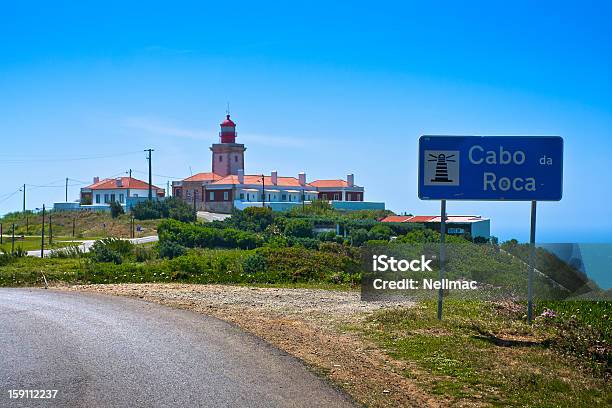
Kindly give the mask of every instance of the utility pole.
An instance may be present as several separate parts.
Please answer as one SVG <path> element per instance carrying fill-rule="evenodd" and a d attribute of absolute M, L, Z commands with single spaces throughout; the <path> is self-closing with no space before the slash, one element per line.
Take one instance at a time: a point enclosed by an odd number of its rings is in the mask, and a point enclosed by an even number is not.
<path fill-rule="evenodd" d="M 26 209 L 26 184 L 23 184 L 23 213 L 25 213 Z"/>
<path fill-rule="evenodd" d="M 72 228 L 72 237 L 74 240 L 75 235 L 76 219 L 76 217 L 73 217 Z"/>
<path fill-rule="evenodd" d="M 266 175 L 262 174 L 262 207 L 266 208 L 265 207 L 265 176 Z"/>
<path fill-rule="evenodd" d="M 15 225 L 13 222 L 12 227 L 12 232 L 11 249 L 11 256 L 15 255 L 14 254 L 14 250 L 15 236 Z"/>
<path fill-rule="evenodd" d="M 53 215 L 49 214 L 49 243 L 51 246 L 53 237 L 52 226 L 52 216 Z"/>
<path fill-rule="evenodd" d="M 148 200 L 152 202 L 152 157 L 151 155 L 154 150 L 149 148 L 144 150 L 149 153 L 147 158 L 148 160 L 149 174 L 149 179 Z"/>
<path fill-rule="evenodd" d="M 166 195 L 168 197 L 170 197 L 170 182 L 171 181 L 167 180 L 167 184 Z"/>
<path fill-rule="evenodd" d="M 68 202 L 68 180 L 70 179 L 66 178 L 65 181 L 65 202 Z"/>
<path fill-rule="evenodd" d="M 42 223 L 41 242 L 41 251 L 40 253 L 42 259 L 44 256 L 44 235 L 45 227 L 44 229 L 45 217 L 45 206 L 43 203 L 42 212 Z"/>
<path fill-rule="evenodd" d="M 4 243 L 3 242 L 3 232 L 2 223 L 0 223 L 0 244 Z"/>

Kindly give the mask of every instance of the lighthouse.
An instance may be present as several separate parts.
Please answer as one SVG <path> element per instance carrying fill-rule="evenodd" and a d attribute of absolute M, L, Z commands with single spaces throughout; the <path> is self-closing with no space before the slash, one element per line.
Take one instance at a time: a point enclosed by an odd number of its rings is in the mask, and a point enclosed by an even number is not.
<path fill-rule="evenodd" d="M 246 149 L 244 144 L 236 143 L 236 123 L 232 121 L 228 113 L 225 120 L 220 124 L 219 143 L 213 144 L 210 149 L 212 152 L 212 172 L 222 177 L 229 175 L 237 175 L 239 170 L 244 170 L 244 153 Z"/>

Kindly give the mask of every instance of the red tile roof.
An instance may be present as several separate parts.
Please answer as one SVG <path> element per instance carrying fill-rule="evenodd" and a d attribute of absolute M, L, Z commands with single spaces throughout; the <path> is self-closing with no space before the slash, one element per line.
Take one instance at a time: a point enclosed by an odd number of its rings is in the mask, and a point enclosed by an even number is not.
<path fill-rule="evenodd" d="M 94 190 L 113 189 L 149 189 L 149 184 L 143 181 L 134 178 L 126 177 L 120 177 L 120 178 L 109 178 L 103 179 L 96 183 L 95 183 L 83 188 Z M 157 190 L 161 190 L 160 188 L 153 185 L 151 189 Z M 121 179 L 121 186 L 118 186 L 118 180 Z"/>
<path fill-rule="evenodd" d="M 202 172 L 191 176 L 182 180 L 187 182 L 192 181 L 206 181 L 217 180 L 221 178 L 222 177 L 212 172 Z"/>
<path fill-rule="evenodd" d="M 434 216 L 414 216 L 405 222 L 418 223 L 426 222 L 430 221 L 436 217 Z"/>
<path fill-rule="evenodd" d="M 338 179 L 334 179 L 330 180 L 316 180 L 310 183 L 309 184 L 318 188 L 335 187 L 341 188 L 344 187 L 348 187 L 348 183 L 344 180 Z"/>
<path fill-rule="evenodd" d="M 298 178 L 292 177 L 282 177 L 277 177 L 277 182 L 276 186 L 291 187 L 303 187 L 299 182 Z M 211 183 L 211 185 L 226 185 L 228 184 L 235 185 L 239 184 L 237 175 L 229 175 Z M 262 175 L 245 175 L 243 184 L 260 185 L 262 184 Z M 265 183 L 266 187 L 270 187 L 274 186 L 271 176 L 265 176 Z M 307 183 L 305 187 L 310 187 Z"/>
<path fill-rule="evenodd" d="M 380 221 L 382 222 L 404 222 L 413 223 L 436 222 L 441 222 L 441 216 L 388 216 Z M 480 221 L 484 220 L 481 216 L 472 216 L 470 215 L 466 216 L 448 215 L 446 221 L 449 222 L 462 223 L 466 223 Z"/>
<path fill-rule="evenodd" d="M 381 220 L 381 222 L 405 222 L 409 219 L 413 217 L 411 216 L 399 216 L 395 215 L 393 216 L 388 216 Z"/>

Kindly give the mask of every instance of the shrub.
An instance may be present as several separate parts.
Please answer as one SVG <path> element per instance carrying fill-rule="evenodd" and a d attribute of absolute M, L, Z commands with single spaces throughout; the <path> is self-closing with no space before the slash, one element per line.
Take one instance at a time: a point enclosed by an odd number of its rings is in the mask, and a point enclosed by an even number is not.
<path fill-rule="evenodd" d="M 266 257 L 266 266 L 268 274 L 278 273 L 281 280 L 298 281 L 331 281 L 331 277 L 335 274 L 342 274 L 346 281 L 358 278 L 359 264 L 358 260 L 345 255 L 307 249 L 299 246 L 285 248 L 263 248 L 258 251 Z"/>
<path fill-rule="evenodd" d="M 267 207 L 249 207 L 241 211 L 239 210 L 234 210 L 231 217 L 221 222 L 214 223 L 214 226 L 222 228 L 233 228 L 246 231 L 255 232 L 262 232 L 271 225 L 272 225 L 275 219 L 275 215 L 271 209 Z"/>
<path fill-rule="evenodd" d="M 260 272 L 264 272 L 266 269 L 266 258 L 262 255 L 258 253 L 254 253 L 247 256 L 244 260 L 242 264 L 243 271 L 248 274 L 252 274 Z"/>
<path fill-rule="evenodd" d="M 153 259 L 155 259 L 155 251 L 150 247 L 146 247 L 141 245 L 137 245 L 134 249 L 134 253 L 135 259 L 138 262 L 142 262 L 149 261 Z"/>
<path fill-rule="evenodd" d="M 303 219 L 289 219 L 286 224 L 284 231 L 286 235 L 301 238 L 308 238 L 312 237 L 313 233 L 313 223 L 311 220 Z"/>
<path fill-rule="evenodd" d="M 119 215 L 124 214 L 124 210 L 122 205 L 118 202 L 113 200 L 110 204 L 110 210 L 112 219 L 113 218 L 117 218 Z"/>
<path fill-rule="evenodd" d="M 393 234 L 393 230 L 388 226 L 381 223 L 371 228 L 369 232 L 369 240 L 389 240 Z"/>
<path fill-rule="evenodd" d="M 360 246 L 364 244 L 369 238 L 368 232 L 366 229 L 362 228 L 358 228 L 350 231 L 349 237 L 353 246 Z"/>
<path fill-rule="evenodd" d="M 79 258 L 84 254 L 78 245 L 71 245 L 64 248 L 57 249 L 50 251 L 48 257 L 51 258 L 67 259 L 70 258 Z"/>
<path fill-rule="evenodd" d="M 124 257 L 130 256 L 133 252 L 134 248 L 134 244 L 129 241 L 111 237 L 94 242 L 90 250 L 92 258 L 95 262 L 112 262 L 116 264 L 121 264 Z"/>
<path fill-rule="evenodd" d="M 177 197 L 170 197 L 163 200 L 155 200 L 139 202 L 132 210 L 135 218 L 141 220 L 166 218 L 170 218 L 185 222 L 192 222 L 196 220 L 196 213 L 192 206 Z"/>
<path fill-rule="evenodd" d="M 91 255 L 91 259 L 96 262 L 111 262 L 117 264 L 122 264 L 123 260 L 120 254 L 116 251 L 104 245 L 97 245 L 101 241 L 97 241 L 92 247 L 90 251 Z"/>
<path fill-rule="evenodd" d="M 159 243 L 158 248 L 159 256 L 162 258 L 167 258 L 172 259 L 185 254 L 187 250 L 185 247 L 175 242 L 166 240 Z"/>
<path fill-rule="evenodd" d="M 173 220 L 163 220 L 158 227 L 158 232 L 161 243 L 168 241 L 172 241 L 189 248 L 199 247 L 204 248 L 230 248 L 253 249 L 263 244 L 262 238 L 257 234 L 232 228 L 225 228 L 223 229 L 200 225 L 196 225 L 184 223 Z"/>

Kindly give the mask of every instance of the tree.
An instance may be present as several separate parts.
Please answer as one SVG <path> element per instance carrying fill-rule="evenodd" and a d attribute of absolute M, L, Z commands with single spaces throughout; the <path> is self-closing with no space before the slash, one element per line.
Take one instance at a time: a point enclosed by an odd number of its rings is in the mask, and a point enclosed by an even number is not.
<path fill-rule="evenodd" d="M 110 204 L 110 210 L 112 219 L 113 218 L 117 218 L 119 215 L 124 214 L 124 210 L 122 205 L 118 202 L 113 200 Z"/>
<path fill-rule="evenodd" d="M 301 238 L 308 238 L 312 237 L 313 231 L 313 225 L 312 221 L 305 219 L 289 219 L 286 224 L 285 229 L 285 235 Z"/>

